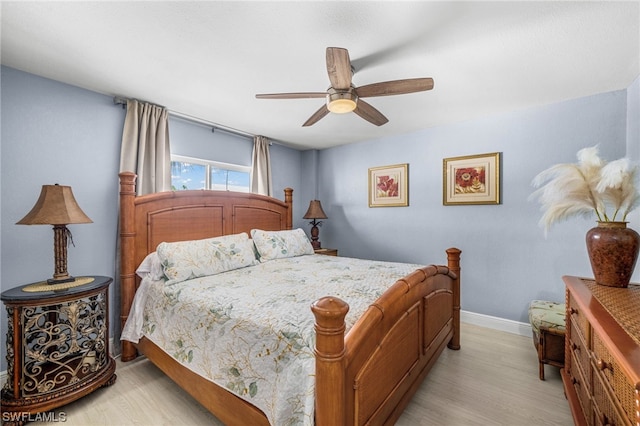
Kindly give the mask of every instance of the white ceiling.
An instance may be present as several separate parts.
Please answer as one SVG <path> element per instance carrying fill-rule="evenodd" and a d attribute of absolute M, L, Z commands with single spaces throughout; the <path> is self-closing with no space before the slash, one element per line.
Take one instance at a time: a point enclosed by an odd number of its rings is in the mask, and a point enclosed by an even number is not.
<path fill-rule="evenodd" d="M 265 1 L 139 2 L 2 2 L 1 58 L 4 65 L 105 94 L 140 99 L 166 106 L 174 111 L 248 133 L 263 135 L 295 148 L 322 148 L 388 136 L 523 108 L 627 88 L 640 74 L 640 5 L 639 1 L 612 2 L 371 2 L 367 1 L 275 2 Z M 355 71 L 353 82 L 357 86 L 388 80 L 431 76 L 435 82 L 433 91 L 366 99 L 390 120 L 379 128 L 352 114 L 330 114 L 312 127 L 302 128 L 302 123 L 322 105 L 322 99 L 256 100 L 255 93 L 325 91 L 329 85 L 325 62 L 325 49 L 329 46 L 348 48 Z"/>

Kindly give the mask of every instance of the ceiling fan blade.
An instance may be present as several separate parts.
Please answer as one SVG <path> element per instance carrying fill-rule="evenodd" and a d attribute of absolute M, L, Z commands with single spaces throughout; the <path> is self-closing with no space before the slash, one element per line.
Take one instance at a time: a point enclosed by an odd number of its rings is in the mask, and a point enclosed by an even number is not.
<path fill-rule="evenodd" d="M 255 94 L 256 98 L 261 99 L 289 99 L 312 98 L 321 98 L 327 96 L 326 92 L 301 92 L 299 93 L 285 93 L 263 94 Z"/>
<path fill-rule="evenodd" d="M 351 88 L 352 74 L 352 69 L 348 51 L 347 49 L 334 47 L 328 47 L 326 50 L 326 62 L 329 79 L 333 88 L 337 90 L 345 90 Z"/>
<path fill-rule="evenodd" d="M 327 115 L 329 111 L 325 103 L 324 105 L 315 112 L 303 125 L 303 127 L 311 126 Z"/>
<path fill-rule="evenodd" d="M 357 95 L 361 98 L 393 95 L 404 94 L 430 90 L 434 87 L 434 82 L 432 78 L 415 78 L 413 79 L 407 79 L 383 82 L 366 85 L 356 88 Z"/>
<path fill-rule="evenodd" d="M 388 122 L 387 118 L 375 108 L 361 99 L 359 99 L 357 103 L 357 108 L 353 111 L 362 118 L 368 121 L 377 126 L 380 126 Z"/>

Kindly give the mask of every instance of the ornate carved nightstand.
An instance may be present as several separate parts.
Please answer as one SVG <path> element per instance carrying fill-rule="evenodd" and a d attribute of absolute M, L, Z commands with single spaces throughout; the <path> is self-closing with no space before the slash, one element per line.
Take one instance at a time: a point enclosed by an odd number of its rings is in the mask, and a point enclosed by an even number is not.
<path fill-rule="evenodd" d="M 100 387 L 113 384 L 116 380 L 114 359 L 110 356 L 108 334 L 109 327 L 108 288 L 113 279 L 101 276 L 77 277 L 74 282 L 50 285 L 45 282 L 35 283 L 4 291 L 0 297 L 6 306 L 8 316 L 7 349 L 6 358 L 8 363 L 7 380 L 1 392 L 2 424 L 21 424 L 32 414 L 51 410 L 84 396 Z"/>

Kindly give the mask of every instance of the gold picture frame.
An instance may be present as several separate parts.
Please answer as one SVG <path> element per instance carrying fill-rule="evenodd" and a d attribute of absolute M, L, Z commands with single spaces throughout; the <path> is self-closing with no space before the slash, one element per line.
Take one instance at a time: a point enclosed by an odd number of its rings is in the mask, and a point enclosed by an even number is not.
<path fill-rule="evenodd" d="M 448 158 L 443 159 L 443 205 L 449 205 L 500 204 L 500 152 L 482 154 Z"/>
<path fill-rule="evenodd" d="M 376 167 L 368 169 L 369 181 L 369 207 L 390 207 L 409 206 L 408 193 L 408 163 L 395 165 Z"/>

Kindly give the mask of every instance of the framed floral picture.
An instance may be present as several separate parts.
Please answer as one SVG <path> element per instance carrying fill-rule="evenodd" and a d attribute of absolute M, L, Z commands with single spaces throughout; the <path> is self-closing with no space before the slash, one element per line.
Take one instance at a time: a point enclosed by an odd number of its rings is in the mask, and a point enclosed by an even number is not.
<path fill-rule="evenodd" d="M 369 207 L 408 206 L 408 164 L 399 164 L 397 165 L 369 168 Z"/>
<path fill-rule="evenodd" d="M 489 153 L 485 154 L 448 158 L 443 159 L 443 205 L 482 204 L 500 204 L 500 153 Z"/>

